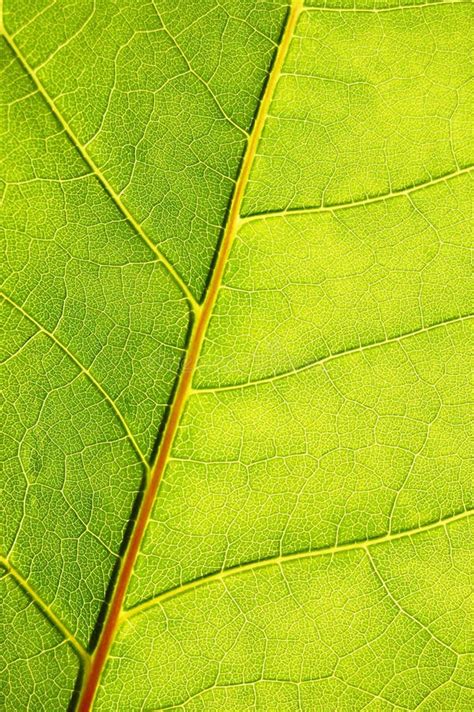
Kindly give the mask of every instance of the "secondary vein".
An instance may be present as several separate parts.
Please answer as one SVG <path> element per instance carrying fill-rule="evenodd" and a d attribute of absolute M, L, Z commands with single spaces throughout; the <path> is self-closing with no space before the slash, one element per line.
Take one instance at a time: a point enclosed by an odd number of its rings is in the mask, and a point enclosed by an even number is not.
<path fill-rule="evenodd" d="M 335 212 L 386 201 L 393 198 L 408 196 L 415 192 L 423 190 L 437 184 L 443 183 L 462 175 L 470 175 L 473 171 L 474 166 L 467 166 L 460 169 L 426 181 L 398 190 L 354 201 L 329 205 L 325 205 L 302 207 L 290 207 L 279 210 L 273 210 L 261 213 L 253 213 L 242 218 L 241 221 L 244 224 L 258 220 L 290 217 L 299 215 L 303 215 L 323 213 L 331 213 Z"/>
<path fill-rule="evenodd" d="M 27 581 L 15 568 L 8 559 L 0 555 L 0 564 L 12 577 L 20 587 L 38 607 L 52 624 L 73 647 L 83 661 L 87 663 L 90 657 L 88 653 L 75 637 L 64 624 L 56 615 L 51 608 L 36 592 Z"/>
<path fill-rule="evenodd" d="M 316 5 L 305 8 L 307 12 L 314 12 L 318 11 L 339 13 L 343 12 L 370 13 L 393 12 L 395 11 L 436 7 L 442 5 L 455 5 L 470 4 L 461 0 L 434 0 L 431 2 L 427 2 L 415 4 L 405 4 L 389 7 L 366 7 L 368 8 L 354 6 L 350 7 L 342 7 L 322 5 L 320 6 Z"/>
<path fill-rule="evenodd" d="M 153 598 L 143 602 L 124 612 L 122 619 L 127 619 L 168 600 L 192 590 L 235 575 L 271 566 L 279 566 L 285 563 L 297 560 L 335 555 L 344 552 L 359 550 L 366 550 L 370 547 L 388 543 L 436 529 L 469 517 L 474 510 L 466 510 L 452 516 L 411 529 L 368 539 L 316 549 L 286 554 L 261 560 L 246 562 L 233 567 L 219 571 L 183 584 L 177 587 L 164 592 Z"/>
<path fill-rule="evenodd" d="M 188 301 L 190 307 L 193 312 L 199 313 L 201 307 L 188 286 L 172 264 L 168 260 L 147 235 L 140 223 L 135 219 L 100 169 L 91 157 L 59 110 L 40 80 L 35 70 L 31 67 L 12 37 L 3 29 L 4 37 L 20 64 L 31 79 L 39 93 L 47 103 L 50 109 L 69 139 L 129 224 L 146 244 L 167 270 Z"/>
<path fill-rule="evenodd" d="M 39 332 L 43 333 L 53 341 L 87 378 L 101 394 L 104 399 L 110 406 L 125 432 L 126 436 L 138 457 L 145 467 L 148 472 L 149 464 L 144 454 L 136 441 L 134 436 L 123 415 L 112 398 L 97 380 L 88 368 L 82 364 L 78 358 L 70 351 L 66 345 L 62 343 L 54 333 L 48 330 L 10 297 L 4 293 L 0 293 L 0 296 L 9 304 L 18 311 L 36 327 Z"/>
<path fill-rule="evenodd" d="M 192 389 L 194 394 L 205 393 L 217 393 L 225 391 L 232 391 L 274 382 L 306 371 L 329 362 L 349 355 L 363 352 L 401 341 L 442 327 L 472 319 L 474 314 L 468 314 L 457 317 L 453 317 L 415 330 L 374 342 L 365 344 L 342 351 L 330 354 L 326 356 L 293 369 L 270 376 L 241 383 L 212 387 L 204 387 Z"/>

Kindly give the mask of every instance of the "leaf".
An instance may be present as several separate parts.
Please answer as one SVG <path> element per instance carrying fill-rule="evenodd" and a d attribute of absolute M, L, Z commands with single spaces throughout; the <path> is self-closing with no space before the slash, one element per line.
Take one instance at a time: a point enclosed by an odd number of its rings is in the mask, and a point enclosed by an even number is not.
<path fill-rule="evenodd" d="M 470 129 L 471 5 L 463 2 L 395 3 L 391 0 L 291 3 L 270 0 L 87 2 L 5 0 L 2 47 L 4 286 L 4 475 L 2 560 L 3 710 L 300 710 L 472 710 L 472 535 L 471 394 L 469 387 L 473 292 L 469 269 L 473 143 Z"/>

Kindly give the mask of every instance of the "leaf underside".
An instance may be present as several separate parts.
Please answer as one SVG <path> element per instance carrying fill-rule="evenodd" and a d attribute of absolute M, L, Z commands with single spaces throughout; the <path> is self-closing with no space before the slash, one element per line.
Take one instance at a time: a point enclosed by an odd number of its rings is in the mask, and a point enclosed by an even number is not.
<path fill-rule="evenodd" d="M 2 709 L 56 712 L 80 708 L 106 628 L 115 628 L 94 693 L 93 710 L 311 710 L 330 711 L 473 710 L 472 606 L 472 393 L 470 389 L 473 295 L 470 261 L 472 242 L 472 3 L 350 0 L 285 4 L 282 0 L 115 1 L 4 0 L 1 65 L 3 290 L 2 449 Z M 116 623 L 109 623 L 131 537 L 153 479 L 161 479 Z M 162 477 L 156 462 L 173 420 L 176 424 Z M 191 351 L 198 364 L 185 374 Z M 210 319 L 199 332 L 208 303 Z"/>

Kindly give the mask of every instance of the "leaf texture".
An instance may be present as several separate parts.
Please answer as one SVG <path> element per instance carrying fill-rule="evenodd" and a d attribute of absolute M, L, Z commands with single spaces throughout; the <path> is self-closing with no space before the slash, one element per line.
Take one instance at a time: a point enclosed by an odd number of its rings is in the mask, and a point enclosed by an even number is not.
<path fill-rule="evenodd" d="M 242 0 L 171 2 L 3 0 L 2 99 L 3 360 L 2 635 L 2 710 L 177 710 L 472 711 L 472 482 L 472 186 L 472 4 L 466 2 L 318 1 Z"/>

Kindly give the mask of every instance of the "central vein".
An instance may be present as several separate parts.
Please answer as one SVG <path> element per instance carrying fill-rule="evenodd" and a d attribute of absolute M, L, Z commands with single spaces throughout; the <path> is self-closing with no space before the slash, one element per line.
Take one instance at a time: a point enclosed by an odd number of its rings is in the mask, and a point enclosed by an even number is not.
<path fill-rule="evenodd" d="M 240 223 L 241 206 L 253 162 L 275 89 L 302 5 L 301 0 L 295 0 L 290 9 L 277 53 L 264 90 L 247 146 L 231 203 L 227 222 L 214 269 L 203 304 L 197 311 L 187 353 L 160 446 L 122 563 L 103 629 L 89 667 L 86 671 L 78 708 L 79 712 L 88 712 L 91 708 L 109 651 L 114 639 L 128 586 L 163 473 L 165 469 L 190 389 L 193 376 L 221 283 L 229 254 Z"/>

